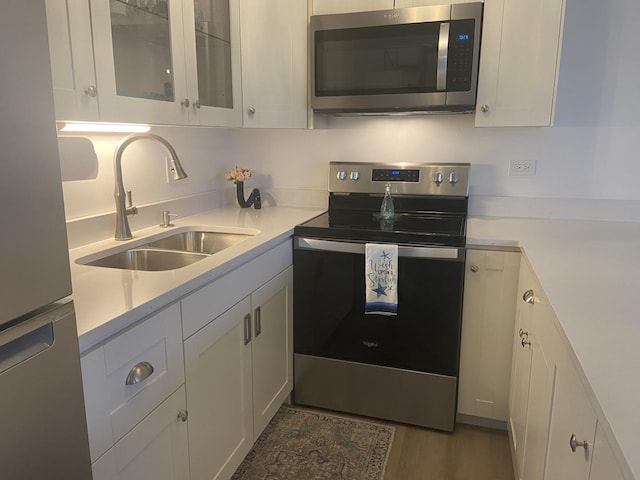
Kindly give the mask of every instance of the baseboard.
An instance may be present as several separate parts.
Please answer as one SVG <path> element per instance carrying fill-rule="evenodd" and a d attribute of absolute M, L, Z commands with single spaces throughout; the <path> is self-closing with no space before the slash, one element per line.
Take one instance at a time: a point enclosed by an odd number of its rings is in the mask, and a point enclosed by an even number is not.
<path fill-rule="evenodd" d="M 460 423 L 498 430 L 507 431 L 507 422 L 499 420 L 481 417 L 465 414 L 458 413 L 456 416 L 456 423 Z"/>

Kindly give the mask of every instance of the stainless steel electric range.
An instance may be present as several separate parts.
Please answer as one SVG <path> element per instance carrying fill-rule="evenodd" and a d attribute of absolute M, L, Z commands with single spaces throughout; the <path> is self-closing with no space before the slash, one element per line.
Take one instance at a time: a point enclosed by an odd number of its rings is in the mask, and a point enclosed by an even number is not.
<path fill-rule="evenodd" d="M 469 178 L 469 164 L 389 164 L 332 162 L 329 167 L 329 210 L 294 229 L 294 337 L 295 403 L 302 404 L 449 431 L 454 429 L 457 396 Z M 393 315 L 364 313 L 368 286 L 365 281 L 365 244 L 397 247 L 397 265 L 394 278 L 397 288 L 397 311 Z M 396 212 L 389 218 L 379 212 L 387 186 Z"/>

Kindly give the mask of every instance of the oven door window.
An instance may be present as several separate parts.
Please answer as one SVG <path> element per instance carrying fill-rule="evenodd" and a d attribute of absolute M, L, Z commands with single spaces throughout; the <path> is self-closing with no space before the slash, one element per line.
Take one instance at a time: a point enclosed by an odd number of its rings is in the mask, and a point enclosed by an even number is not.
<path fill-rule="evenodd" d="M 398 315 L 388 316 L 364 313 L 365 305 L 364 256 L 360 254 L 302 249 L 295 249 L 294 254 L 294 317 L 295 352 L 301 354 L 453 376 L 457 376 L 459 356 L 464 260 L 450 260 L 398 257 Z"/>

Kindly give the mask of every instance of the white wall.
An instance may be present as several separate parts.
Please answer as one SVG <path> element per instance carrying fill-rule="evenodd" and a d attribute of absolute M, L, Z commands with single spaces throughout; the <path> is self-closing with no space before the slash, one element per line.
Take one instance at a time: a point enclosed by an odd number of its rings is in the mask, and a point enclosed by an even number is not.
<path fill-rule="evenodd" d="M 223 180 L 223 172 L 236 164 L 255 169 L 259 174 L 252 183 L 261 188 L 285 191 L 312 190 L 321 195 L 326 191 L 326 164 L 331 160 L 428 162 L 433 161 L 460 161 L 472 163 L 471 196 L 525 197 L 640 200 L 640 189 L 637 180 L 640 176 L 640 58 L 635 40 L 640 19 L 640 3 L 636 0 L 568 0 L 567 6 L 555 124 L 553 128 L 474 128 L 472 115 L 403 118 L 331 119 L 326 130 L 270 130 L 167 127 L 153 129 L 173 143 L 190 177 L 184 181 L 169 185 L 165 183 L 161 148 L 140 142 L 131 146 L 123 162 L 125 186 L 133 191 L 136 204 L 145 204 L 221 188 L 228 192 L 233 188 Z M 97 175 L 86 173 L 85 179 L 64 182 L 67 219 L 113 211 L 112 154 L 119 137 L 93 137 L 97 155 Z M 537 175 L 533 177 L 510 177 L 507 173 L 510 159 L 536 159 Z M 77 162 L 77 156 L 62 156 L 63 169 Z"/>

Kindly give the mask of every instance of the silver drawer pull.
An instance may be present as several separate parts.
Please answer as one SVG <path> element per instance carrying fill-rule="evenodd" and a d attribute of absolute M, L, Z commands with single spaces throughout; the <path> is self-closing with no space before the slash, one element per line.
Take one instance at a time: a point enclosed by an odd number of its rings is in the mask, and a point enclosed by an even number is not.
<path fill-rule="evenodd" d="M 525 291 L 523 295 L 523 301 L 530 304 L 534 304 L 536 300 L 534 293 L 534 291 L 530 289 L 530 290 Z"/>
<path fill-rule="evenodd" d="M 126 385 L 134 385 L 139 383 L 147 379 L 154 371 L 153 365 L 145 361 L 137 364 L 132 368 L 127 377 L 126 381 Z"/>
<path fill-rule="evenodd" d="M 580 447 L 585 448 L 583 449 L 588 450 L 589 446 L 587 441 L 577 441 L 577 438 L 575 434 L 572 434 L 570 438 L 569 443 L 571 450 L 575 453 L 577 448 Z"/>
<path fill-rule="evenodd" d="M 183 422 L 186 422 L 188 418 L 188 414 L 189 415 L 187 410 L 182 410 L 177 414 L 177 418 Z"/>

